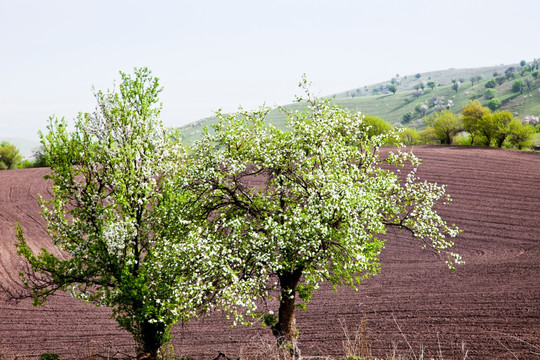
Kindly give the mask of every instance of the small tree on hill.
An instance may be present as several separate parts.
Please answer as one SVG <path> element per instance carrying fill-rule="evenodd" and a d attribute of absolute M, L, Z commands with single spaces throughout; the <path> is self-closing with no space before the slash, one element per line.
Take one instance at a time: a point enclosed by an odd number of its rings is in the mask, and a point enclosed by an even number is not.
<path fill-rule="evenodd" d="M 392 84 L 388 86 L 388 91 L 393 92 L 391 93 L 395 94 L 398 88 L 397 85 L 393 84 Z"/>
<path fill-rule="evenodd" d="M 514 81 L 512 85 L 512 91 L 515 92 L 520 92 L 521 95 L 525 86 L 525 83 L 523 79 L 518 79 Z"/>
<path fill-rule="evenodd" d="M 497 95 L 497 91 L 495 89 L 489 88 L 487 89 L 486 89 L 484 93 L 484 97 L 488 100 L 490 100 L 496 97 Z"/>
<path fill-rule="evenodd" d="M 531 78 L 527 77 L 525 78 L 524 79 L 525 85 L 526 85 L 529 92 L 530 92 L 531 86 L 533 82 L 533 80 Z"/>
<path fill-rule="evenodd" d="M 215 127 L 215 135 L 208 135 L 194 147 L 193 157 L 200 166 L 196 177 L 200 194 L 208 199 L 216 242 L 223 243 L 234 253 L 244 253 L 244 264 L 251 264 L 253 271 L 252 281 L 264 286 L 273 284 L 278 292 L 278 310 L 264 314 L 265 323 L 270 326 L 285 358 L 297 356 L 295 314 L 297 307 L 308 301 L 322 282 L 353 286 L 379 270 L 378 257 L 384 243 L 382 239 L 388 228 L 395 227 L 408 230 L 437 252 L 444 251 L 452 244 L 445 237 L 457 235 L 457 229 L 448 226 L 434 210 L 435 204 L 444 197 L 444 188 L 434 184 L 417 181 L 413 171 L 404 179 L 384 167 L 411 161 L 417 165 L 417 159 L 411 154 L 398 150 L 383 158 L 379 154 L 379 148 L 388 135 L 369 136 L 368 126 L 360 114 L 343 109 L 324 99 L 313 98 L 308 92 L 304 110 L 292 112 L 283 109 L 289 131 L 283 131 L 265 124 L 269 109 L 228 115 L 218 114 L 220 122 Z M 255 179 L 260 179 L 258 186 L 249 187 Z M 452 254 L 451 259 L 459 261 L 459 256 Z"/>
<path fill-rule="evenodd" d="M 436 85 L 437 84 L 433 81 L 429 81 L 428 83 L 427 81 L 427 85 L 432 91 Z"/>
<path fill-rule="evenodd" d="M 457 94 L 459 87 L 459 82 L 454 82 L 452 86 L 452 88 Z"/>
<path fill-rule="evenodd" d="M 502 104 L 502 101 L 498 98 L 493 98 L 486 103 L 486 105 L 490 110 L 494 111 L 500 108 Z"/>
<path fill-rule="evenodd" d="M 413 117 L 413 114 L 410 112 L 408 112 L 403 115 L 402 120 L 405 123 L 407 123 L 411 121 Z"/>
<path fill-rule="evenodd" d="M 497 84 L 497 83 L 495 79 L 491 79 L 487 81 L 485 85 L 486 88 L 495 88 Z"/>
<path fill-rule="evenodd" d="M 510 67 L 505 70 L 505 75 L 507 80 L 513 79 L 515 76 L 515 67 Z"/>
<path fill-rule="evenodd" d="M 428 106 L 425 104 L 419 104 L 415 107 L 415 111 L 419 113 L 423 116 L 425 116 L 428 109 Z"/>

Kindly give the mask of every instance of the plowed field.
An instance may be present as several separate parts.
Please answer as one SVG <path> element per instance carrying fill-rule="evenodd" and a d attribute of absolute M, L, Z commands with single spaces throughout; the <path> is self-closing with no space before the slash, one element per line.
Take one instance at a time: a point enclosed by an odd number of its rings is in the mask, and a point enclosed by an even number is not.
<path fill-rule="evenodd" d="M 303 355 L 344 355 L 345 326 L 351 336 L 362 320 L 367 318 L 367 341 L 374 356 L 388 356 L 394 353 L 413 357 L 442 355 L 447 359 L 490 359 L 540 359 L 540 154 L 484 148 L 422 146 L 414 148 L 414 153 L 424 160 L 418 174 L 423 179 L 445 184 L 454 202 L 439 210 L 449 223 L 456 223 L 464 232 L 456 239 L 455 250 L 463 255 L 466 264 L 451 273 L 443 261 L 427 250 L 423 250 L 405 233 L 390 234 L 381 258 L 382 270 L 380 274 L 365 281 L 357 293 L 345 288 L 335 293 L 325 285 L 314 295 L 307 312 L 299 311 L 297 318 L 301 333 L 299 341 Z M 0 300 L 0 358 L 36 357 L 45 352 L 59 353 L 62 358 L 79 358 L 94 354 L 119 357 L 134 355 L 132 339 L 109 318 L 109 310 L 84 304 L 65 295 L 57 295 L 44 307 L 33 307 L 29 300 L 16 304 Z M 0 171 L 0 281 L 4 286 L 17 287 L 21 263 L 16 255 L 14 222 L 20 222 L 31 245 L 37 250 L 42 247 L 51 248 L 37 202 L 38 192 L 46 196 L 50 185 L 43 179 L 46 169 Z M 212 360 L 221 350 L 232 357 L 255 351 L 263 352 L 266 341 L 271 341 L 268 330 L 257 326 L 232 328 L 227 320 L 218 314 L 175 327 L 173 344 L 178 354 Z"/>

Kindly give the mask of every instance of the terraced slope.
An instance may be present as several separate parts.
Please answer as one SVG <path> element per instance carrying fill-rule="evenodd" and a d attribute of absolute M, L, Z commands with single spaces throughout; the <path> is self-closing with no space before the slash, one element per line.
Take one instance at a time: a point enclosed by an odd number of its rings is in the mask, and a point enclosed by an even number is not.
<path fill-rule="evenodd" d="M 411 353 L 437 356 L 441 351 L 445 358 L 474 359 L 540 359 L 540 154 L 487 148 L 445 147 L 415 146 L 414 151 L 423 161 L 419 174 L 422 179 L 446 184 L 454 202 L 440 211 L 452 223 L 456 223 L 464 232 L 456 241 L 456 250 L 462 254 L 467 264 L 450 273 L 443 262 L 430 252 L 421 250 L 406 233 L 389 234 L 387 245 L 382 255 L 382 273 L 365 281 L 358 293 L 345 288 L 336 293 L 324 286 L 313 298 L 308 312 L 298 312 L 298 323 L 301 330 L 299 341 L 304 355 L 343 355 L 344 324 L 352 333 L 363 318 L 367 319 L 367 339 L 374 356 Z M 132 340 L 108 318 L 109 310 L 83 304 L 65 295 L 55 297 L 43 308 L 32 307 L 30 302 L 12 303 L 0 301 L 0 357 L 35 356 L 45 352 L 59 353 L 63 357 L 81 357 L 98 353 L 104 356 L 134 356 Z M 14 249 L 14 221 L 20 221 L 31 243 L 37 250 L 41 247 L 51 248 L 37 206 L 37 193 L 46 194 L 49 186 L 42 178 L 47 169 L 0 171 L 0 282 L 5 286 L 18 287 L 17 274 L 21 266 Z M 204 359 L 215 358 L 220 350 L 234 356 L 265 352 L 266 344 L 272 341 L 268 330 L 258 326 L 231 328 L 227 320 L 218 314 L 174 328 L 173 345 L 181 355 Z"/>

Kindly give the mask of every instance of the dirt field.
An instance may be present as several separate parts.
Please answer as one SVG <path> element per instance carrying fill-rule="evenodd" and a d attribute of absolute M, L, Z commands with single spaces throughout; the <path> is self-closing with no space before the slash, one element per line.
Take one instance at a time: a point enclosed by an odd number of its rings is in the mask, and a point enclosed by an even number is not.
<path fill-rule="evenodd" d="M 457 224 L 464 232 L 456 240 L 455 250 L 463 255 L 466 264 L 451 273 L 442 261 L 430 252 L 421 250 L 406 233 L 391 234 L 382 255 L 382 273 L 362 283 L 359 293 L 344 288 L 335 293 L 327 286 L 316 292 L 307 312 L 299 311 L 297 318 L 301 334 L 299 340 L 303 355 L 343 355 L 344 325 L 352 334 L 365 316 L 368 328 L 367 338 L 374 356 L 388 356 L 394 353 L 416 357 L 442 354 L 447 359 L 480 359 L 540 359 L 540 154 L 483 148 L 421 146 L 413 150 L 423 161 L 418 174 L 423 179 L 446 184 L 454 202 L 440 211 L 449 222 Z M 84 304 L 65 295 L 55 296 L 44 308 L 33 308 L 29 301 L 16 304 L 0 301 L 0 358 L 28 357 L 47 352 L 59 353 L 63 358 L 83 357 L 98 353 L 105 356 L 133 355 L 133 343 L 129 335 L 116 327 L 107 310 Z M 46 194 L 49 186 L 42 178 L 47 169 L 0 171 L 0 283 L 17 287 L 20 262 L 15 253 L 13 225 L 17 220 L 21 223 L 29 241 L 35 248 L 50 247 L 37 203 L 37 193 Z M 233 328 L 219 314 L 175 327 L 173 345 L 182 356 L 192 356 L 198 359 L 213 359 L 221 351 L 233 356 L 264 350 L 265 343 L 272 340 L 268 330 L 258 326 Z"/>

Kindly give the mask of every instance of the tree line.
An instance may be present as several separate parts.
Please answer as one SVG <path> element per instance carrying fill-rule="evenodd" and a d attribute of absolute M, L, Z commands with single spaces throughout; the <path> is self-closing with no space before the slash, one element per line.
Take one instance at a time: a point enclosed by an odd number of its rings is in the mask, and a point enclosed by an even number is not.
<path fill-rule="evenodd" d="M 2 141 L 0 144 L 0 170 L 20 168 L 45 167 L 47 164 L 44 153 L 42 147 L 35 149 L 32 159 L 23 159 L 20 154 L 20 150 L 13 144 L 12 144 L 7 141 Z"/>
<path fill-rule="evenodd" d="M 419 132 L 410 128 L 403 131 L 409 136 L 408 143 L 427 144 L 456 144 L 456 135 L 461 134 L 459 143 L 463 145 L 504 147 L 522 149 L 531 147 L 533 136 L 540 128 L 537 117 L 532 116 L 526 117 L 523 121 L 515 117 L 508 111 L 495 111 L 483 106 L 477 101 L 472 101 L 461 109 L 460 115 L 447 110 L 437 112 L 426 118 L 427 128 Z"/>

